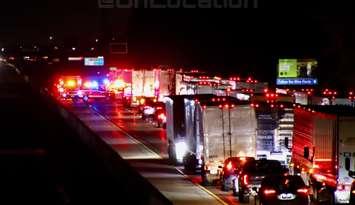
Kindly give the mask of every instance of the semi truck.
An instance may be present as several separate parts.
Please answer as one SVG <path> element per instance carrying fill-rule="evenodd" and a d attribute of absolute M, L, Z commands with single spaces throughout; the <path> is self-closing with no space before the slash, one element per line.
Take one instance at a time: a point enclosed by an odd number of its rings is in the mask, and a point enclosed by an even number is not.
<path fill-rule="evenodd" d="M 313 106 L 303 107 L 297 104 L 294 110 L 294 127 L 292 153 L 292 171 L 296 174 L 301 175 L 305 182 L 309 187 L 314 200 L 318 202 L 326 202 L 330 204 L 345 204 L 350 203 L 350 195 L 351 185 L 354 180 L 355 166 L 355 113 L 354 109 L 348 106 Z"/>
<path fill-rule="evenodd" d="M 219 97 L 212 95 L 184 95 L 182 96 L 170 96 L 165 99 L 167 116 L 167 133 L 168 139 L 169 157 L 174 163 L 183 164 L 187 170 L 201 170 L 204 178 L 209 183 L 219 179 L 220 174 L 225 158 L 236 156 L 255 157 L 256 155 L 255 144 L 257 123 L 254 108 L 247 102 L 242 102 L 230 97 Z"/>

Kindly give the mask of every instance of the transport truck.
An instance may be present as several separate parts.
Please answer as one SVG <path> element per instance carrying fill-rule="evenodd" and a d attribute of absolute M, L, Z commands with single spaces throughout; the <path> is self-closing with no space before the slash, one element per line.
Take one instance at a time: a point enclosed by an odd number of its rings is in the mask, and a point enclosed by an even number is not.
<path fill-rule="evenodd" d="M 212 95 L 186 95 L 184 96 L 170 96 L 165 99 L 167 116 L 167 130 L 169 153 L 169 157 L 174 163 L 183 164 L 187 170 L 201 170 L 202 175 L 205 180 L 210 183 L 219 179 L 225 159 L 229 157 L 256 157 L 255 143 L 257 123 L 254 108 L 250 106 L 249 102 L 238 101 L 237 99 L 229 97 L 219 97 Z"/>
<path fill-rule="evenodd" d="M 292 171 L 296 174 L 300 175 L 308 186 L 313 199 L 318 202 L 324 202 L 330 204 L 345 204 L 350 203 L 351 184 L 354 182 L 355 164 L 355 112 L 353 108 L 349 106 L 313 106 L 303 107 L 297 104 L 294 110 L 294 127 L 292 153 Z"/>

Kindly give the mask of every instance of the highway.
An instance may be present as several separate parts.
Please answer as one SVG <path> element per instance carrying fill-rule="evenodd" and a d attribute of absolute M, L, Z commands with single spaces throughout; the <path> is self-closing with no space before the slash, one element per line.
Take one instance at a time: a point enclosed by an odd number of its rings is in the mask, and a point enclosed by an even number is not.
<path fill-rule="evenodd" d="M 157 128 L 141 119 L 134 109 L 125 109 L 120 105 L 115 103 L 99 102 L 92 102 L 89 106 L 82 103 L 73 104 L 69 101 L 64 105 L 73 112 L 91 129 L 96 133 L 122 157 L 128 161 L 139 173 L 147 179 L 167 197 L 174 204 L 183 205 L 196 204 L 194 205 L 205 204 L 239 204 L 236 197 L 232 196 L 231 192 L 227 193 L 220 191 L 218 187 L 210 186 L 205 188 L 200 185 L 200 177 L 197 175 L 188 175 L 183 172 L 183 168 L 170 165 L 167 159 L 167 143 L 165 130 L 161 128 Z"/>

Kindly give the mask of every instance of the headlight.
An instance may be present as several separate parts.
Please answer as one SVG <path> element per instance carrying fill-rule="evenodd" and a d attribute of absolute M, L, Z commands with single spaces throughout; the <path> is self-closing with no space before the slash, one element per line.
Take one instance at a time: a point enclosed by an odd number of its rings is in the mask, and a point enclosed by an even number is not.
<path fill-rule="evenodd" d="M 184 157 L 188 149 L 186 143 L 184 142 L 177 142 L 179 143 L 175 143 L 175 146 L 176 158 L 178 162 L 182 162 L 183 161 L 183 157 Z"/>

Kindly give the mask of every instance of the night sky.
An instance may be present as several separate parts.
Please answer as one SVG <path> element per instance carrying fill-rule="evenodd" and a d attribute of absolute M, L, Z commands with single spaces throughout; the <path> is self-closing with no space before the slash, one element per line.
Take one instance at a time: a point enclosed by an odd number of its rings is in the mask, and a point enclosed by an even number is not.
<path fill-rule="evenodd" d="M 315 3 L 311 4 L 307 1 L 290 1 L 286 4 L 279 1 L 273 4 L 260 0 L 258 9 L 159 9 L 98 9 L 97 0 L 54 0 L 50 1 L 38 0 L 12 1 L 2 2 L 0 28 L 0 45 L 17 44 L 33 44 L 45 42 L 49 35 L 54 35 L 57 41 L 68 42 L 87 41 L 98 37 L 120 36 L 128 39 L 130 60 L 137 64 L 165 64 L 202 67 L 218 73 L 241 73 L 245 75 L 252 74 L 262 80 L 269 80 L 275 78 L 277 59 L 281 57 L 306 58 L 315 58 L 319 60 L 322 84 L 333 86 L 355 86 L 354 52 L 355 42 L 355 19 L 350 5 L 344 3 L 340 4 L 335 1 L 328 3 Z"/>

